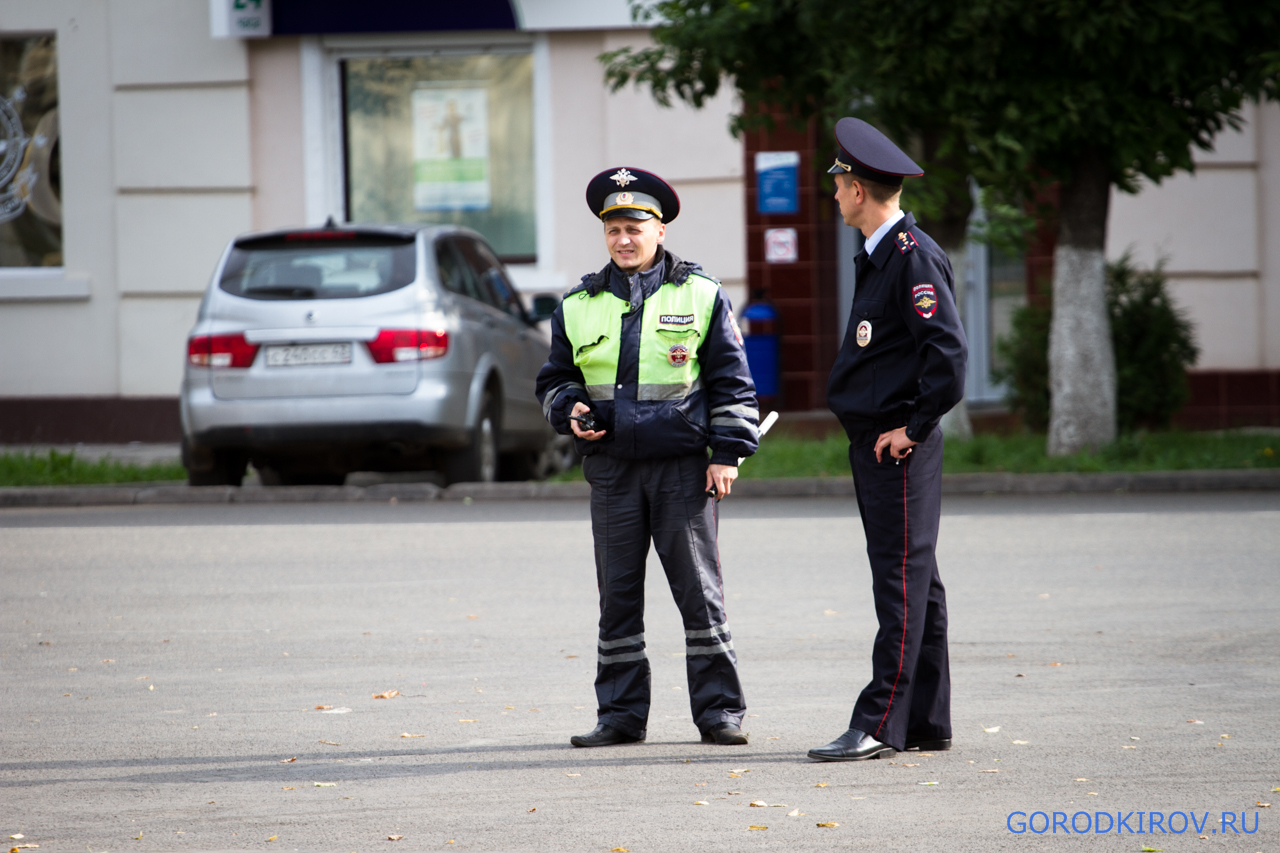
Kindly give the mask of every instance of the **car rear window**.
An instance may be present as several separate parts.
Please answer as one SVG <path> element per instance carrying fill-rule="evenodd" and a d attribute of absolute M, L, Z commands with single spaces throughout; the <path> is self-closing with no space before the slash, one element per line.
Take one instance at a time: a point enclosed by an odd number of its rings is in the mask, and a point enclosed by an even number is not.
<path fill-rule="evenodd" d="M 222 290 L 241 297 L 269 300 L 300 300 L 365 297 L 388 292 L 405 286 L 414 280 L 416 269 L 413 237 L 400 238 L 344 232 L 324 231 L 237 242 L 230 253 L 219 284 Z"/>

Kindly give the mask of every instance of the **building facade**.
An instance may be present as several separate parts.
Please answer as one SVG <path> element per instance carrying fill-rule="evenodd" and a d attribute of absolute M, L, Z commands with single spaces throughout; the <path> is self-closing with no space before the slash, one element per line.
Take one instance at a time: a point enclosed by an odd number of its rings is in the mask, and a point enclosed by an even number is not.
<path fill-rule="evenodd" d="M 583 204 L 586 181 L 601 169 L 626 163 L 667 177 L 682 197 L 682 215 L 668 230 L 668 246 L 721 279 L 735 307 L 747 304 L 749 280 L 781 310 L 783 408 L 819 408 L 854 284 L 846 273 L 857 241 L 836 218 L 817 169 L 829 146 L 819 139 L 780 132 L 735 139 L 727 130 L 736 101 L 727 91 L 702 110 L 659 107 L 646 90 L 608 91 L 599 55 L 648 42 L 645 29 L 632 21 L 626 0 L 477 0 L 448 8 L 380 0 L 0 0 L 0 443 L 176 439 L 178 394 L 187 336 L 209 277 L 227 241 L 238 233 L 336 220 L 458 222 L 485 233 L 525 292 L 562 292 L 606 261 L 598 223 Z M 1108 243 L 1111 256 L 1129 249 L 1142 265 L 1163 258 L 1177 298 L 1195 321 L 1202 350 L 1197 391 L 1280 403 L 1280 107 L 1250 109 L 1245 129 L 1225 133 L 1194 174 L 1114 199 Z M 966 302 L 976 352 L 985 359 L 1020 297 L 1015 274 L 1020 258 L 966 263 L 973 297 Z M 796 214 L 761 214 L 753 163 L 775 148 L 802 153 Z M 794 229 L 795 257 L 768 255 L 763 241 L 780 224 Z M 970 379 L 975 401 L 999 399 L 999 389 Z"/>

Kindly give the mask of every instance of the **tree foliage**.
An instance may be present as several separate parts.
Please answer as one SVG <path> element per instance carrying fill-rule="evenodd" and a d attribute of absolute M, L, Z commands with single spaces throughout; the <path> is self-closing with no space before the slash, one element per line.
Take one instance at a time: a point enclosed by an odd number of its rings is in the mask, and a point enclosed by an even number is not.
<path fill-rule="evenodd" d="M 1032 184 L 1072 179 L 1084 152 L 1099 152 L 1111 183 L 1132 191 L 1140 175 L 1157 181 L 1177 170 L 1193 170 L 1191 146 L 1208 149 L 1216 132 L 1240 125 L 1242 104 L 1249 98 L 1280 95 L 1280 4 L 1233 0 L 917 0 L 632 0 L 636 17 L 654 23 L 652 48 L 606 53 L 607 77 L 616 88 L 632 81 L 649 86 L 660 103 L 677 97 L 698 107 L 728 80 L 741 93 L 745 109 L 735 120 L 735 130 L 770 120 L 764 107 L 779 105 L 797 120 L 855 114 L 874 122 L 929 161 L 1021 198 Z"/>

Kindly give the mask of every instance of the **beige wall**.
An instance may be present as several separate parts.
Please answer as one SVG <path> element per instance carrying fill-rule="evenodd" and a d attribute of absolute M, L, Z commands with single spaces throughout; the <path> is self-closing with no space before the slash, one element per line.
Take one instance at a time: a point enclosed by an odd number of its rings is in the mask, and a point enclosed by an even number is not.
<path fill-rule="evenodd" d="M 57 31 L 58 46 L 65 263 L 64 284 L 45 288 L 22 281 L 22 271 L 0 270 L 0 395 L 176 395 L 179 390 L 187 331 L 193 325 L 200 295 L 227 239 L 251 227 L 252 185 L 250 162 L 248 67 L 242 42 L 209 38 L 208 5 L 190 0 L 0 0 L 0 27 L 7 31 Z"/>
<path fill-rule="evenodd" d="M 1156 185 L 1148 183 L 1135 195 L 1113 192 L 1107 244 L 1108 257 L 1115 259 L 1128 250 L 1139 265 L 1149 267 L 1163 259 L 1173 296 L 1194 322 L 1201 353 L 1197 367 L 1204 369 L 1280 368 L 1280 235 L 1275 232 L 1280 213 L 1280 105 L 1268 104 L 1245 110 L 1247 124 L 1239 131 L 1229 130 L 1216 137 L 1213 152 L 1196 152 L 1196 174 L 1179 174 Z"/>
<path fill-rule="evenodd" d="M 599 54 L 627 45 L 644 45 L 644 34 L 633 31 L 552 33 L 550 37 L 550 65 L 553 136 L 552 140 L 556 229 L 555 267 L 573 285 L 583 274 L 597 270 L 607 262 L 601 227 L 584 202 L 586 183 L 601 170 L 623 165 L 647 169 L 669 181 L 681 197 L 681 215 L 667 229 L 667 244 L 677 255 L 701 263 L 708 273 L 721 279 L 735 307 L 745 302 L 745 225 L 742 147 L 727 131 L 728 116 L 736 108 L 731 92 L 723 93 L 699 112 L 681 104 L 665 109 L 657 105 L 647 90 L 628 89 L 611 94 L 604 83 Z"/>

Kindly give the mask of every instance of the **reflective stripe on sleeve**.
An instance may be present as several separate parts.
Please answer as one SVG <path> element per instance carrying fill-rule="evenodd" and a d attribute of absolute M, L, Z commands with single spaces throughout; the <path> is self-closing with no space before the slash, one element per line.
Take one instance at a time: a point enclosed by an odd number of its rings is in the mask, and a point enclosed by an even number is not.
<path fill-rule="evenodd" d="M 736 417 L 721 416 L 710 418 L 710 425 L 715 426 L 727 426 L 737 428 L 744 429 L 751 433 L 753 437 L 758 437 L 758 427 L 749 421 Z"/>
<path fill-rule="evenodd" d="M 566 390 L 572 388 L 577 388 L 586 390 L 585 386 L 580 383 L 574 382 L 567 382 L 551 390 L 544 398 L 543 406 L 544 418 L 549 418 L 551 409 L 559 395 Z"/>
<path fill-rule="evenodd" d="M 753 419 L 759 422 L 759 414 L 758 409 L 744 404 L 735 404 L 712 408 L 709 413 L 713 417 L 719 414 L 726 413 L 736 414 L 743 417 Z"/>

